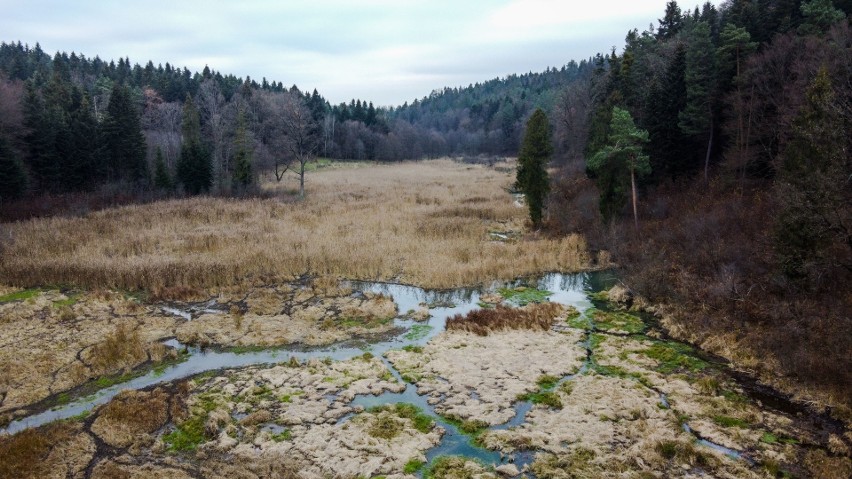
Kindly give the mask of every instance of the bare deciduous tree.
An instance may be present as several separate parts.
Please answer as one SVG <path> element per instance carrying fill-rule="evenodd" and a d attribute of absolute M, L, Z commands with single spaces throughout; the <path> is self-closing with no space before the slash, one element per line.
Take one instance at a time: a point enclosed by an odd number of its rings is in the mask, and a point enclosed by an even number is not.
<path fill-rule="evenodd" d="M 262 153 L 268 157 L 274 168 L 274 173 L 277 181 L 281 181 L 289 170 L 298 176 L 300 185 L 300 197 L 304 198 L 305 166 L 316 157 L 320 142 L 319 128 L 310 111 L 300 95 L 287 92 L 281 93 L 259 92 L 258 111 L 258 134 Z"/>

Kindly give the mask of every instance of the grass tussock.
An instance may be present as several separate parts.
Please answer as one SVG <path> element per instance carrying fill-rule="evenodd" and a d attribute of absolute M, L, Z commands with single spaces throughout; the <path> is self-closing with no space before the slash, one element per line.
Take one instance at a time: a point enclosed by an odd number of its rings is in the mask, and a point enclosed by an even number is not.
<path fill-rule="evenodd" d="M 27 429 L 11 436 L 0 436 L 0 478 L 18 478 L 23 479 L 47 477 L 51 470 L 51 465 L 47 460 L 48 456 L 53 448 L 58 444 L 69 439 L 71 435 L 71 427 L 66 423 L 60 422 L 49 426 L 38 428 Z"/>
<path fill-rule="evenodd" d="M 151 392 L 126 391 L 118 395 L 101 410 L 91 429 L 106 442 L 114 447 L 128 447 L 138 438 L 146 437 L 163 427 L 168 419 L 170 402 L 168 393 L 159 388 Z"/>
<path fill-rule="evenodd" d="M 289 279 L 302 274 L 375 280 L 396 280 L 432 288 L 479 284 L 497 279 L 509 279 L 549 270 L 576 271 L 588 267 L 585 241 L 577 234 L 559 238 L 531 238 L 511 243 L 492 242 L 488 232 L 495 227 L 523 230 L 527 211 L 516 207 L 505 189 L 514 181 L 513 174 L 481 166 L 467 166 L 445 160 L 344 169 L 323 169 L 310 175 L 306 200 L 288 203 L 276 198 L 223 199 L 205 197 L 173 200 L 108 209 L 77 218 L 42 218 L 4 225 L 13 239 L 0 252 L 0 275 L 9 285 L 24 286 L 67 284 L 81 287 L 155 291 L 169 300 L 187 296 L 194 289 Z"/>
<path fill-rule="evenodd" d="M 545 331 L 549 330 L 554 320 L 564 309 L 561 305 L 554 303 L 541 303 L 539 304 L 531 304 L 522 308 L 514 308 L 498 305 L 494 308 L 474 310 L 463 316 L 459 314 L 447 319 L 446 329 L 450 331 L 462 331 L 469 332 L 482 336 L 486 336 L 492 332 L 508 330 L 523 330 Z"/>
<path fill-rule="evenodd" d="M 102 373 L 107 373 L 119 370 L 128 370 L 140 362 L 144 361 L 147 357 L 145 346 L 139 335 L 138 331 L 132 330 L 122 323 L 101 342 L 92 347 L 91 362 L 95 370 Z"/>

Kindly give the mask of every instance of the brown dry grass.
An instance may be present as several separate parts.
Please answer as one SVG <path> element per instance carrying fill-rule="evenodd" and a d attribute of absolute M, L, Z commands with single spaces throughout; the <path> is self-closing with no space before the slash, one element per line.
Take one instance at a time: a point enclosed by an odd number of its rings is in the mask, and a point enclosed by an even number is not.
<path fill-rule="evenodd" d="M 482 336 L 486 336 L 491 332 L 515 329 L 521 329 L 545 331 L 549 330 L 555 317 L 564 312 L 564 306 L 554 303 L 543 303 L 539 304 L 531 304 L 523 308 L 512 308 L 500 305 L 493 309 L 480 309 L 472 311 L 464 316 L 458 314 L 447 319 L 446 327 L 447 331 L 462 331 L 469 332 Z"/>
<path fill-rule="evenodd" d="M 120 369 L 128 370 L 147 358 L 145 346 L 139 335 L 138 331 L 129 329 L 126 325 L 120 324 L 114 331 L 106 336 L 103 341 L 93 346 L 91 357 L 93 369 L 97 371 L 110 372 Z"/>
<path fill-rule="evenodd" d="M 133 443 L 135 439 L 143 438 L 164 426 L 168 418 L 169 396 L 167 392 L 159 388 L 151 392 L 125 391 L 118 395 L 101 410 L 90 429 L 109 444 L 116 447 L 126 447 Z"/>
<path fill-rule="evenodd" d="M 504 170 L 438 160 L 424 162 L 317 171 L 309 175 L 307 197 L 303 202 L 285 202 L 275 199 L 238 199 L 200 198 L 167 201 L 105 210 L 84 217 L 39 219 L 5 225 L 14 239 L 0 251 L 0 278 L 12 285 L 74 284 L 83 287 L 107 287 L 156 291 L 179 291 L 171 288 L 203 288 L 287 279 L 305 273 L 359 279 L 396 280 L 428 287 L 448 287 L 477 284 L 553 270 L 576 271 L 588 266 L 585 241 L 579 236 L 551 239 L 528 238 L 521 241 L 503 243 L 491 241 L 489 230 L 523 230 L 527 210 L 515 207 L 506 189 L 515 175 Z"/>
<path fill-rule="evenodd" d="M 71 427 L 62 422 L 42 428 L 27 429 L 15 435 L 6 437 L 0 436 L 0 478 L 44 478 L 51 470 L 51 466 L 47 461 L 48 456 L 55 445 L 68 439 L 71 435 Z"/>

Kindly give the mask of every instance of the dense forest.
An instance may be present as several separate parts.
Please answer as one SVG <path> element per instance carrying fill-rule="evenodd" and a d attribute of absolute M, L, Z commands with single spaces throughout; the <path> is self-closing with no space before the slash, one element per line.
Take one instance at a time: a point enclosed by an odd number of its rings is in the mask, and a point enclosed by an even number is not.
<path fill-rule="evenodd" d="M 849 283 L 852 278 L 852 196 L 850 157 L 852 118 L 852 34 L 848 20 L 852 0 L 729 0 L 717 8 L 711 3 L 685 9 L 671 0 L 655 26 L 627 32 L 624 47 L 539 73 L 512 75 L 464 87 L 437 89 L 424 98 L 396 107 L 379 107 L 360 99 L 333 106 L 316 91 L 310 93 L 275 82 L 224 75 L 208 68 L 198 74 L 171 65 L 133 64 L 126 58 L 108 62 L 74 53 L 49 54 L 18 42 L 0 44 L 0 195 L 5 219 L 44 214 L 44 197 L 82 192 L 137 198 L 147 195 L 250 192 L 259 171 L 274 171 L 277 177 L 314 156 L 388 161 L 442 156 L 517 155 L 524 125 L 537 107 L 547 113 L 552 134 L 554 175 L 542 233 L 584 232 L 593 248 L 607 252 L 623 271 L 625 284 L 641 295 L 679 307 L 689 338 L 733 359 L 744 350 L 752 359 L 741 359 L 749 368 L 782 373 L 783 382 L 803 384 L 820 392 L 824 404 L 849 407 L 852 378 Z"/>
<path fill-rule="evenodd" d="M 594 249 L 605 251 L 619 266 L 625 286 L 647 299 L 668 304 L 679 321 L 673 328 L 678 334 L 757 372 L 788 391 L 810 391 L 809 400 L 836 408 L 836 413 L 852 418 L 852 335 L 852 295 L 852 191 L 852 33 L 848 20 L 851 2 L 770 0 L 731 0 L 718 9 L 708 3 L 699 8 L 682 10 L 675 1 L 669 2 L 655 29 L 628 32 L 625 47 L 596 60 L 594 73 L 583 88 L 571 84 L 553 113 L 557 147 L 563 138 L 575 139 L 554 184 L 548 219 L 551 232 L 583 231 Z M 566 112 L 576 112 L 573 122 L 565 122 Z"/>
<path fill-rule="evenodd" d="M 0 197 L 7 201 L 21 197 L 109 189 L 195 193 L 231 194 L 249 189 L 257 171 L 275 169 L 278 176 L 291 163 L 312 156 L 346 159 L 390 161 L 450 155 L 516 155 L 524 121 L 536 107 L 552 108 L 565 86 L 591 73 L 590 62 L 571 62 L 561 68 L 497 79 L 462 88 L 446 88 L 399 107 L 375 107 L 372 102 L 356 99 L 333 106 L 316 91 L 303 93 L 295 86 L 286 89 L 282 83 L 238 78 L 205 68 L 200 74 L 169 65 L 133 64 L 126 58 L 108 62 L 75 53 L 56 53 L 52 58 L 36 44 L 33 48 L 19 42 L 0 44 L 0 152 Z M 195 142 L 194 156 L 185 148 Z"/>

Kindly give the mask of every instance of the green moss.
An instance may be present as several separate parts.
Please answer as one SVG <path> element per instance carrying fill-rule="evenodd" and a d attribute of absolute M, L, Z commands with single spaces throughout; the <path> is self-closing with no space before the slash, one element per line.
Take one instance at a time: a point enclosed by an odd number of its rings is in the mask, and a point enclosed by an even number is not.
<path fill-rule="evenodd" d="M 529 393 L 519 396 L 518 399 L 524 401 L 529 401 L 535 404 L 541 404 L 556 409 L 561 409 L 563 406 L 561 400 L 557 394 L 551 391 L 538 391 L 540 392 Z"/>
<path fill-rule="evenodd" d="M 367 317 L 363 318 L 353 317 L 343 317 L 338 324 L 344 328 L 359 328 L 372 329 L 387 325 L 393 320 L 393 317 L 383 318 Z"/>
<path fill-rule="evenodd" d="M 206 416 L 192 416 L 184 422 L 176 426 L 175 430 L 163 436 L 163 441 L 167 444 L 169 452 L 187 452 L 196 450 L 197 446 L 205 441 L 205 428 Z"/>
<path fill-rule="evenodd" d="M 697 372 L 708 367 L 708 363 L 694 356 L 694 351 L 690 346 L 672 341 L 660 341 L 655 343 L 649 348 L 639 352 L 658 362 L 657 371 L 667 374 L 677 371 Z"/>
<path fill-rule="evenodd" d="M 94 385 L 97 389 L 103 389 L 132 380 L 145 374 L 145 371 L 140 370 L 135 372 L 119 375 L 102 376 L 93 381 Z"/>
<path fill-rule="evenodd" d="M 719 425 L 725 427 L 734 427 L 746 429 L 750 427 L 749 423 L 740 419 L 728 416 L 721 415 L 717 415 L 713 417 L 713 421 Z"/>
<path fill-rule="evenodd" d="M 621 331 L 630 334 L 638 334 L 644 332 L 646 328 L 644 321 L 638 316 L 624 312 L 618 311 L 611 311 L 593 310 L 590 314 L 595 328 L 605 331 Z"/>
<path fill-rule="evenodd" d="M 478 462 L 476 460 L 461 456 L 439 456 L 433 460 L 431 464 L 423 471 L 423 479 L 472 479 L 478 476 L 475 471 L 464 467 L 468 461 Z"/>
<path fill-rule="evenodd" d="M 367 351 L 368 352 L 365 352 L 358 358 L 365 361 L 371 361 L 374 357 L 374 356 L 371 352 Z"/>
<path fill-rule="evenodd" d="M 551 389 L 556 385 L 560 378 L 550 375 L 542 375 L 537 379 L 536 383 L 540 388 L 545 389 Z"/>
<path fill-rule="evenodd" d="M 410 420 L 415 429 L 424 434 L 430 432 L 435 423 L 431 417 L 423 413 L 421 409 L 412 404 L 406 403 L 398 403 L 393 405 L 388 405 L 378 406 L 370 409 L 369 412 L 376 414 L 386 411 L 396 415 L 396 416 Z"/>
<path fill-rule="evenodd" d="M 371 424 L 367 430 L 367 433 L 373 437 L 389 440 L 393 439 L 401 433 L 403 429 L 403 424 L 391 414 L 383 414 L 379 411 L 375 416 Z"/>
<path fill-rule="evenodd" d="M 0 303 L 3 303 L 17 301 L 21 301 L 33 298 L 38 295 L 42 289 L 34 288 L 32 289 L 27 289 L 4 295 L 0 296 Z"/>
<path fill-rule="evenodd" d="M 57 308 L 68 307 L 72 306 L 78 302 L 80 297 L 80 293 L 74 293 L 72 294 L 66 294 L 66 299 L 62 300 L 58 300 L 53 302 L 53 306 Z"/>
<path fill-rule="evenodd" d="M 518 306 L 524 306 L 530 303 L 538 303 L 545 302 L 554 293 L 547 291 L 533 288 L 520 287 L 516 288 L 501 288 L 497 291 L 505 300 Z"/>
<path fill-rule="evenodd" d="M 282 403 L 291 403 L 292 401 L 292 395 L 288 394 L 286 394 L 279 397 L 279 401 Z"/>
<path fill-rule="evenodd" d="M 405 465 L 403 469 L 403 474 L 414 474 L 421 470 L 426 463 L 417 459 L 413 459 L 408 461 Z"/>
<path fill-rule="evenodd" d="M 581 329 L 585 330 L 590 328 L 590 323 L 588 319 L 579 313 L 575 315 L 571 315 L 566 319 L 566 323 L 571 327 L 577 329 Z"/>
<path fill-rule="evenodd" d="M 413 353 L 422 353 L 423 351 L 423 347 L 421 346 L 411 345 L 407 345 L 402 348 L 405 351 Z"/>
<path fill-rule="evenodd" d="M 419 340 L 425 338 L 434 328 L 431 326 L 422 324 L 418 324 L 411 327 L 409 331 L 402 337 L 407 340 L 414 341 Z"/>
<path fill-rule="evenodd" d="M 75 422 L 79 421 L 83 421 L 91 415 L 92 411 L 90 410 L 85 410 L 80 413 L 76 415 L 70 417 L 66 419 L 66 421 Z"/>
<path fill-rule="evenodd" d="M 601 343 L 602 344 L 606 339 L 606 336 L 599 334 L 593 333 L 589 335 L 589 346 L 588 346 L 590 350 L 595 351 Z"/>
<path fill-rule="evenodd" d="M 272 434 L 271 439 L 275 442 L 281 442 L 290 440 L 292 437 L 292 432 L 288 429 L 286 429 L 281 432 L 273 435 Z"/>
<path fill-rule="evenodd" d="M 596 292 L 590 294 L 590 298 L 595 301 L 604 302 L 608 302 L 609 300 L 608 290 L 605 290 Z"/>
<path fill-rule="evenodd" d="M 493 304 L 480 301 L 480 302 L 477 303 L 478 306 L 483 309 L 492 309 L 496 306 Z"/>

